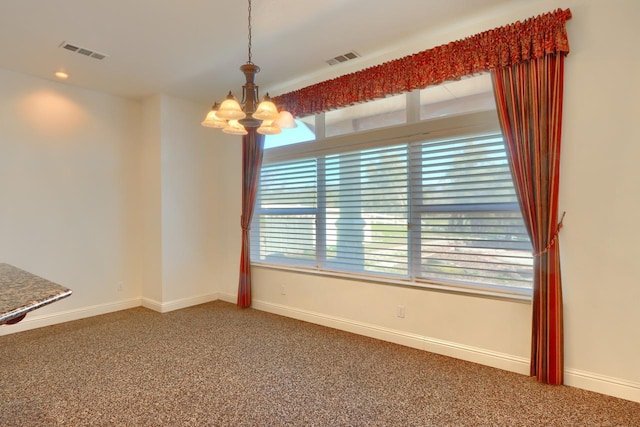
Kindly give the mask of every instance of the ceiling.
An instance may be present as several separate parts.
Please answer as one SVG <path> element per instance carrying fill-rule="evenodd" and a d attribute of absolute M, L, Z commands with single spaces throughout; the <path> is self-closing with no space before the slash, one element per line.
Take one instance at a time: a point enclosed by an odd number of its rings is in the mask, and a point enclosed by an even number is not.
<path fill-rule="evenodd" d="M 54 80 L 54 72 L 64 69 L 70 76 L 65 83 L 133 99 L 141 99 L 151 94 L 162 93 L 205 104 L 223 98 L 230 89 L 239 94 L 244 79 L 238 67 L 247 61 L 247 1 L 237 0 L 1 0 L 0 5 L 0 68 Z M 283 88 L 293 89 L 308 76 L 336 76 L 381 62 L 381 55 L 426 32 L 481 14 L 523 0 L 253 0 L 252 46 L 253 60 L 262 70 L 255 80 L 262 90 L 267 89 L 277 96 Z M 60 48 L 63 41 L 109 56 L 101 61 Z M 359 53 L 361 58 L 331 67 L 324 61 L 351 51 Z"/>

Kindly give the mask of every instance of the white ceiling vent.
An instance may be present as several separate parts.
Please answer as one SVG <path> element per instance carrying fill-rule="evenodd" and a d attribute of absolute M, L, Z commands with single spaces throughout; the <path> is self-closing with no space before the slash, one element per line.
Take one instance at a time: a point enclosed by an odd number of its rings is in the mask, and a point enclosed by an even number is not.
<path fill-rule="evenodd" d="M 76 44 L 70 43 L 64 41 L 58 46 L 60 47 L 73 52 L 89 57 L 100 60 L 104 59 L 108 57 L 108 55 L 91 50 L 80 46 Z"/>
<path fill-rule="evenodd" d="M 360 56 L 357 52 L 353 51 L 338 56 L 325 61 L 332 66 L 341 63 L 351 60 L 352 60 Z"/>

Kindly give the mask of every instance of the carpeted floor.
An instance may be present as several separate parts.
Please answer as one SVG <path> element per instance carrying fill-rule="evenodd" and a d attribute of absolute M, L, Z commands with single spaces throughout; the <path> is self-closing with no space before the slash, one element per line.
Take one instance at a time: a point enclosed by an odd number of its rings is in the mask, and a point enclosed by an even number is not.
<path fill-rule="evenodd" d="M 519 375 L 249 309 L 243 310 L 225 302 L 215 302 L 164 314 L 138 308 L 0 337 L 0 426 L 436 426 L 640 426 L 640 404 L 568 387 L 545 386 L 523 375 Z"/>

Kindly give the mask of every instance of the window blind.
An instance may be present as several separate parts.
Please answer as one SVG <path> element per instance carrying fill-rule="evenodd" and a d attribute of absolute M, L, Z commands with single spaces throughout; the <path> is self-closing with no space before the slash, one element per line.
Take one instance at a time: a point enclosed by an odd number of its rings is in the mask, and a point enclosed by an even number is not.
<path fill-rule="evenodd" d="M 532 278 L 532 248 L 521 215 L 501 134 L 493 134 L 468 138 L 420 143 L 416 151 L 418 167 L 415 168 L 412 189 L 415 195 L 415 211 L 420 224 L 417 228 L 420 258 L 416 273 L 416 278 L 441 282 L 455 282 L 517 287 L 530 287 Z"/>
<path fill-rule="evenodd" d="M 332 269 L 361 273 L 388 274 L 403 276 L 408 275 L 408 236 L 407 229 L 408 213 L 407 198 L 408 194 L 407 145 L 400 145 L 327 156 L 325 159 L 326 195 L 326 221 L 327 249 L 325 266 Z"/>
<path fill-rule="evenodd" d="M 532 273 L 531 245 L 523 223 L 513 185 L 501 134 L 485 134 L 434 140 L 427 140 L 328 154 L 263 165 L 259 195 L 252 230 L 252 259 L 258 262 L 311 267 L 324 270 L 373 275 L 436 283 L 517 288 L 530 288 Z"/>
<path fill-rule="evenodd" d="M 253 218 L 251 242 L 255 242 L 252 246 L 252 259 L 276 263 L 311 265 L 316 265 L 316 239 L 318 174 L 316 159 L 305 159 L 299 161 L 263 166 L 261 173 L 259 193 Z"/>

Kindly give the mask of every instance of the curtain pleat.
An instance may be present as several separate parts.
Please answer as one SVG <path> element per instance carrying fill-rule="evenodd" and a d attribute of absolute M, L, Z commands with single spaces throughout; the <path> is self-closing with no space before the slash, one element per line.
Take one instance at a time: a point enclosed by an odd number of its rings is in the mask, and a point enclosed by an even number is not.
<path fill-rule="evenodd" d="M 558 208 L 563 92 L 564 54 L 554 54 L 492 71 L 497 108 L 516 190 L 526 225 L 533 245 L 534 260 L 531 361 L 530 373 L 543 383 L 563 384 L 563 326 L 562 297 L 558 233 L 562 224 L 562 218 L 558 223 Z"/>
<path fill-rule="evenodd" d="M 258 134 L 255 128 L 248 128 L 248 134 L 243 137 L 242 186 L 242 208 L 241 219 L 242 241 L 239 275 L 239 284 L 237 300 L 237 305 L 242 308 L 251 306 L 251 270 L 250 247 L 250 229 L 259 182 L 263 155 L 264 139 L 264 135 Z"/>

